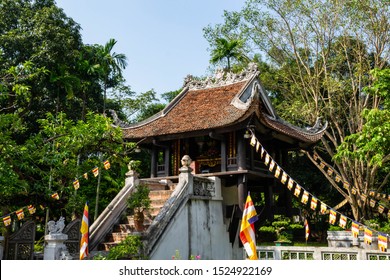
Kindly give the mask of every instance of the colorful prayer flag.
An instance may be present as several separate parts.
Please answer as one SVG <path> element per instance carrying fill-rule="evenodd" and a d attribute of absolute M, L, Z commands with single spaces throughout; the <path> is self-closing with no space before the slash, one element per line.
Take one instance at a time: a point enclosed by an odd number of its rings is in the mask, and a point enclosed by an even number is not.
<path fill-rule="evenodd" d="M 254 224 L 258 219 L 256 211 L 253 202 L 248 192 L 248 194 L 243 213 L 240 230 L 240 239 L 250 260 L 257 260 L 257 253 L 256 248 L 255 233 Z"/>
<path fill-rule="evenodd" d="M 340 175 L 336 175 L 335 180 L 336 182 L 340 182 L 342 179 Z"/>
<path fill-rule="evenodd" d="M 321 203 L 320 210 L 321 214 L 325 214 L 327 210 L 327 208 L 326 203 L 325 205 L 322 201 Z"/>
<path fill-rule="evenodd" d="M 361 199 L 364 203 L 366 201 L 367 197 L 367 195 L 363 194 L 361 195 Z"/>
<path fill-rule="evenodd" d="M 273 175 L 277 178 L 279 178 L 281 170 L 282 169 L 278 166 L 277 166 L 275 171 L 275 175 Z"/>
<path fill-rule="evenodd" d="M 257 141 L 255 136 L 253 135 L 252 135 L 250 143 L 250 145 L 254 147 L 255 146 Z"/>
<path fill-rule="evenodd" d="M 297 184 L 294 191 L 294 195 L 297 197 L 299 197 L 299 196 L 301 192 L 301 187 Z"/>
<path fill-rule="evenodd" d="M 353 221 L 352 224 L 351 231 L 352 229 L 352 234 L 354 238 L 358 238 L 359 232 L 359 224 Z"/>
<path fill-rule="evenodd" d="M 17 209 L 16 214 L 18 218 L 18 220 L 20 220 L 24 219 L 24 212 L 23 208 L 18 210 Z"/>
<path fill-rule="evenodd" d="M 310 207 L 312 210 L 316 210 L 318 201 L 315 197 L 312 197 Z"/>
<path fill-rule="evenodd" d="M 83 176 L 87 181 L 88 179 L 88 173 L 84 173 Z"/>
<path fill-rule="evenodd" d="M 370 205 L 372 208 L 375 207 L 376 203 L 377 202 L 373 199 L 370 199 Z"/>
<path fill-rule="evenodd" d="M 31 215 L 35 213 L 36 212 L 36 208 L 34 206 L 30 205 L 28 206 L 28 210 Z"/>
<path fill-rule="evenodd" d="M 310 233 L 309 224 L 306 218 L 304 222 L 305 232 L 305 237 L 306 241 L 308 240 Z"/>
<path fill-rule="evenodd" d="M 330 211 L 329 222 L 330 224 L 334 225 L 336 221 L 337 214 L 336 211 L 335 211 L 331 209 Z"/>
<path fill-rule="evenodd" d="M 283 171 L 283 172 L 282 176 L 281 181 L 284 185 L 287 180 L 287 173 Z"/>
<path fill-rule="evenodd" d="M 291 177 L 288 182 L 288 189 L 291 191 L 293 187 L 294 183 L 293 179 Z"/>
<path fill-rule="evenodd" d="M 357 191 L 357 189 L 356 188 L 352 188 L 352 191 L 351 191 L 353 195 L 356 195 Z"/>
<path fill-rule="evenodd" d="M 371 196 L 375 196 L 375 191 L 370 191 L 369 194 Z"/>
<path fill-rule="evenodd" d="M 73 181 L 73 185 L 75 190 L 79 189 L 80 185 L 79 182 L 80 181 L 76 179 L 76 180 Z"/>
<path fill-rule="evenodd" d="M 387 250 L 388 240 L 387 236 L 380 233 L 378 233 L 378 247 L 382 252 L 386 252 Z"/>
<path fill-rule="evenodd" d="M 385 207 L 383 205 L 379 205 L 378 208 L 378 212 L 382 214 L 384 211 Z"/>
<path fill-rule="evenodd" d="M 327 171 L 327 173 L 330 177 L 333 173 L 335 171 L 333 169 L 329 167 Z"/>
<path fill-rule="evenodd" d="M 344 181 L 343 186 L 346 190 L 347 189 L 351 186 L 350 185 L 348 182 Z"/>
<path fill-rule="evenodd" d="M 81 260 L 87 257 L 89 253 L 88 249 L 89 239 L 89 223 L 88 202 L 86 202 L 84 209 L 82 221 L 80 230 L 81 234 L 80 249 L 80 260 Z"/>
<path fill-rule="evenodd" d="M 104 167 L 107 171 L 110 167 L 110 163 L 107 159 L 104 163 Z"/>
<path fill-rule="evenodd" d="M 309 193 L 305 190 L 304 190 L 301 200 L 301 201 L 303 204 L 307 204 L 309 197 Z"/>
<path fill-rule="evenodd" d="M 256 146 L 256 152 L 258 152 L 260 148 L 260 143 L 261 142 L 257 141 Z"/>
<path fill-rule="evenodd" d="M 325 163 L 321 161 L 320 166 L 323 170 L 324 169 L 326 165 Z"/>
<path fill-rule="evenodd" d="M 269 166 L 268 165 L 270 160 L 270 155 L 267 153 L 265 156 L 265 165 Z"/>
<path fill-rule="evenodd" d="M 99 174 L 99 168 L 97 167 L 95 167 L 92 171 L 95 177 L 97 177 Z"/>
<path fill-rule="evenodd" d="M 370 230 L 370 229 L 366 227 L 364 231 L 364 242 L 369 245 L 371 245 L 372 241 L 372 230 Z"/>
<path fill-rule="evenodd" d="M 275 162 L 272 158 L 269 168 L 269 172 L 270 170 L 272 172 L 274 168 L 275 164 Z"/>
<path fill-rule="evenodd" d="M 53 194 L 50 196 L 54 199 L 59 200 L 59 196 L 57 192 Z"/>
<path fill-rule="evenodd" d="M 3 218 L 3 222 L 5 226 L 9 226 L 11 223 L 11 217 L 9 216 L 7 216 Z"/>
<path fill-rule="evenodd" d="M 314 160 L 317 160 L 318 159 L 318 155 L 319 154 L 315 153 L 313 155 Z"/>
<path fill-rule="evenodd" d="M 345 229 L 346 227 L 347 221 L 347 217 L 343 215 L 340 215 L 339 226 Z"/>
<path fill-rule="evenodd" d="M 262 146 L 261 149 L 261 158 L 264 156 L 265 150 Z"/>

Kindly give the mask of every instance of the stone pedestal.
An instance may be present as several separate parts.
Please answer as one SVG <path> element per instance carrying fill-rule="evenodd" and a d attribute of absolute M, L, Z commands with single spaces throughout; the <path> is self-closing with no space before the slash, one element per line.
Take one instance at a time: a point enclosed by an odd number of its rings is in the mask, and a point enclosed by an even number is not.
<path fill-rule="evenodd" d="M 49 234 L 45 236 L 45 240 L 47 244 L 44 249 L 44 260 L 58 260 L 65 259 L 66 255 L 68 255 L 68 251 L 64 242 L 69 239 L 67 234 L 59 233 L 55 233 L 53 234 Z"/>
<path fill-rule="evenodd" d="M 4 259 L 3 258 L 4 243 L 4 237 L 2 236 L 0 236 L 0 260 Z"/>

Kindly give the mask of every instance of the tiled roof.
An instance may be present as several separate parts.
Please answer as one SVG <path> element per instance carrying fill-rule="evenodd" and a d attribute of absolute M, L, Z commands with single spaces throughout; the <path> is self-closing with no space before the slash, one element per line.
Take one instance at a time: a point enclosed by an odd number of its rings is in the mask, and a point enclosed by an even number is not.
<path fill-rule="evenodd" d="M 314 128 L 304 129 L 292 125 L 281 119 L 275 114 L 268 98 L 259 86 L 257 96 L 248 99 L 248 103 L 243 105 L 243 103 L 237 105 L 238 98 L 246 89 L 251 87 L 256 79 L 258 73 L 253 73 L 251 77 L 224 85 L 212 86 L 205 84 L 199 87 L 185 87 L 181 94 L 174 99 L 164 110 L 152 117 L 142 122 L 122 127 L 123 131 L 124 137 L 130 140 L 137 140 L 145 138 L 216 129 L 229 126 L 240 122 L 255 114 L 263 125 L 274 131 L 307 144 L 317 142 L 324 134 L 327 124 L 321 126 L 318 122 Z"/>
<path fill-rule="evenodd" d="M 150 119 L 123 129 L 124 137 L 131 139 L 138 139 L 147 137 L 172 134 L 224 127 L 240 120 L 247 112 L 247 110 L 239 109 L 231 104 L 232 100 L 243 88 L 248 81 L 243 81 L 234 84 L 213 88 L 190 90 L 182 93 L 183 95 L 179 101 L 174 105 L 171 104 L 171 108 L 166 113 L 162 113 Z"/>

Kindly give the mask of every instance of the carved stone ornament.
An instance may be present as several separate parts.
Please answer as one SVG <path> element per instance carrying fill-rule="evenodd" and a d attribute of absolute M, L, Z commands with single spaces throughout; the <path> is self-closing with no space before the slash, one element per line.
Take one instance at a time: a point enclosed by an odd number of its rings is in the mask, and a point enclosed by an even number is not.
<path fill-rule="evenodd" d="M 47 226 L 48 226 L 49 235 L 62 233 L 62 232 L 65 227 L 65 221 L 64 217 L 60 217 L 60 219 L 56 222 L 52 220 L 48 222 Z"/>
<path fill-rule="evenodd" d="M 182 166 L 185 167 L 189 167 L 192 161 L 190 157 L 188 155 L 184 155 L 182 159 L 181 160 Z"/>
<path fill-rule="evenodd" d="M 229 72 L 225 73 L 222 69 L 217 69 L 213 77 L 207 77 L 203 80 L 194 78 L 192 75 L 187 75 L 184 80 L 184 84 L 183 86 L 193 90 L 209 88 L 232 84 L 238 82 L 250 79 L 255 74 L 258 72 L 257 64 L 252 62 L 247 65 L 249 66 L 240 73 L 235 73 Z"/>

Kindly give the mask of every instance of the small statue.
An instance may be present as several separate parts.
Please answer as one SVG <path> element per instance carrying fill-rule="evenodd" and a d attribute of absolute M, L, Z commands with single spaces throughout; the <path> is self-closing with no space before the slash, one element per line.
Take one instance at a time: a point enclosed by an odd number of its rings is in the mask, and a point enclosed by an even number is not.
<path fill-rule="evenodd" d="M 65 221 L 64 217 L 60 217 L 60 219 L 56 222 L 52 220 L 48 222 L 47 227 L 48 225 L 48 230 L 50 235 L 53 234 L 63 233 L 62 232 L 65 226 Z"/>
<path fill-rule="evenodd" d="M 188 155 L 184 155 L 182 159 L 181 160 L 182 166 L 185 167 L 189 167 L 192 161 L 190 157 Z"/>

